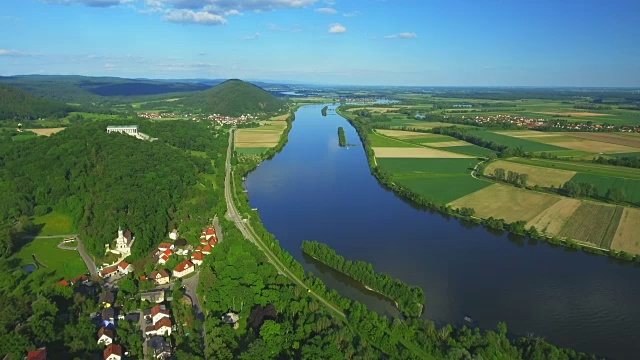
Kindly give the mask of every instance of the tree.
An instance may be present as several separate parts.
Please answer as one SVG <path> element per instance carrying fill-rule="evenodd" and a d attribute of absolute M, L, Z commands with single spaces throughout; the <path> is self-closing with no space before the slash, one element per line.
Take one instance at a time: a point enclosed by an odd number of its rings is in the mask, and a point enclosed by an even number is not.
<path fill-rule="evenodd" d="M 616 203 L 620 203 L 624 201 L 626 197 L 626 195 L 623 189 L 619 188 L 608 189 L 606 196 L 607 198 L 608 199 Z"/>
<path fill-rule="evenodd" d="M 499 181 L 504 181 L 505 179 L 505 169 L 501 168 L 496 168 L 494 171 L 494 177 Z"/>

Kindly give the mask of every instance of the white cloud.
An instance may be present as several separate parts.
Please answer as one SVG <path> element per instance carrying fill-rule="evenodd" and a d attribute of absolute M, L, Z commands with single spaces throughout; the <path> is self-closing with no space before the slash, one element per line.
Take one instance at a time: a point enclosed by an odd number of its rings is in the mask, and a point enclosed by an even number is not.
<path fill-rule="evenodd" d="M 417 38 L 417 35 L 414 33 L 407 32 L 403 32 L 398 34 L 388 35 L 383 38 L 388 39 L 412 39 Z"/>
<path fill-rule="evenodd" d="M 255 34 L 250 36 L 246 36 L 241 39 L 245 40 L 254 40 L 260 37 L 260 33 L 256 32 Z"/>
<path fill-rule="evenodd" d="M 335 23 L 337 24 L 331 24 L 329 27 L 328 32 L 331 33 L 335 34 L 344 33 L 346 32 L 346 28 L 343 25 L 339 24 Z"/>
<path fill-rule="evenodd" d="M 331 8 L 316 8 L 315 11 L 319 13 L 326 14 L 336 14 L 337 12 L 335 9 Z"/>
<path fill-rule="evenodd" d="M 220 15 L 212 14 L 208 12 L 198 11 L 198 12 L 191 10 L 182 9 L 180 10 L 170 11 L 165 14 L 164 19 L 171 22 L 180 23 L 192 23 L 206 25 L 222 25 L 227 23 L 227 20 Z"/>
<path fill-rule="evenodd" d="M 47 3 L 58 4 L 70 5 L 68 4 L 81 4 L 92 7 L 109 7 L 118 5 L 128 3 L 134 2 L 136 0 L 42 0 Z"/>
<path fill-rule="evenodd" d="M 109 71 L 114 69 L 115 67 L 115 65 L 110 63 L 105 63 L 104 65 L 104 69 Z"/>
<path fill-rule="evenodd" d="M 356 17 L 361 15 L 362 14 L 358 11 L 351 11 L 353 12 L 343 13 L 344 18 L 345 17 L 349 17 L 348 18 L 352 17 Z"/>
<path fill-rule="evenodd" d="M 15 57 L 22 56 L 38 56 L 41 54 L 31 52 L 27 52 L 11 49 L 0 49 L 0 56 L 17 56 Z"/>
<path fill-rule="evenodd" d="M 164 14 L 164 20 L 181 23 L 193 23 L 207 25 L 226 24 L 226 17 L 243 14 L 243 12 L 255 12 L 272 11 L 280 9 L 292 9 L 308 7 L 317 3 L 322 0 L 40 0 L 46 3 L 55 4 L 80 4 L 93 7 L 110 7 L 125 4 L 139 14 L 150 14 L 157 13 Z M 330 6 L 333 2 L 324 2 Z"/>
<path fill-rule="evenodd" d="M 299 27 L 289 28 L 285 28 L 275 24 L 270 23 L 266 25 L 266 26 L 269 31 L 278 32 L 291 32 L 295 33 L 300 32 L 303 30 Z"/>

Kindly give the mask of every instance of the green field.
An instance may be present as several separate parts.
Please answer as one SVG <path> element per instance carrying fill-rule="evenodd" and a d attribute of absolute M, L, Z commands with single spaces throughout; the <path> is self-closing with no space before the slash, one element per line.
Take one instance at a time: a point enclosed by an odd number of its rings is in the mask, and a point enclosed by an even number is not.
<path fill-rule="evenodd" d="M 38 235 L 44 236 L 59 235 L 71 234 L 75 232 L 72 221 L 72 219 L 68 216 L 54 211 L 46 215 L 38 217 L 34 217 L 33 221 L 35 225 L 43 225 L 43 227 L 40 231 Z"/>
<path fill-rule="evenodd" d="M 395 139 L 381 135 L 377 134 L 378 133 L 371 132 L 368 136 L 372 147 L 417 147 L 419 146 L 406 142 L 405 140 L 401 140 Z"/>
<path fill-rule="evenodd" d="M 514 148 L 521 147 L 525 152 L 548 151 L 568 150 L 568 149 L 549 144 L 529 140 L 525 139 L 507 136 L 488 131 L 479 130 L 471 132 L 470 133 L 485 140 L 494 142 L 498 144 Z"/>
<path fill-rule="evenodd" d="M 609 189 L 614 189 L 618 188 L 623 190 L 625 194 L 625 200 L 632 203 L 640 204 L 640 180 L 636 179 L 621 178 L 594 174 L 577 173 L 571 180 L 575 182 L 583 182 L 595 185 L 600 196 L 604 196 Z"/>
<path fill-rule="evenodd" d="M 464 176 L 449 176 L 427 177 L 399 179 L 395 181 L 409 188 L 423 197 L 431 200 L 436 203 L 445 204 L 491 185 L 490 182 L 474 179 L 469 175 Z"/>
<path fill-rule="evenodd" d="M 32 139 L 37 138 L 37 135 L 33 133 L 29 132 L 25 133 L 19 134 L 13 136 L 12 139 L 14 141 L 23 141 Z"/>
<path fill-rule="evenodd" d="M 269 148 L 265 148 L 261 147 L 262 148 L 235 148 L 235 151 L 240 154 L 245 154 L 256 155 L 261 154 Z"/>
<path fill-rule="evenodd" d="M 383 169 L 392 173 L 394 181 L 409 188 L 424 197 L 438 203 L 447 203 L 490 185 L 490 182 L 475 179 L 471 177 L 470 170 L 478 161 L 473 159 L 395 159 L 381 158 L 377 160 L 379 166 Z"/>
<path fill-rule="evenodd" d="M 457 146 L 451 147 L 441 148 L 441 150 L 445 150 L 473 156 L 483 157 L 487 157 L 491 154 L 495 154 L 495 151 L 471 144 L 467 146 Z"/>
<path fill-rule="evenodd" d="M 20 267 L 29 264 L 34 264 L 33 255 L 43 267 L 39 267 L 36 271 L 27 276 L 41 278 L 46 282 L 54 283 L 60 280 L 64 279 L 68 280 L 78 275 L 84 274 L 88 272 L 86 266 L 77 251 L 59 249 L 57 246 L 64 238 L 53 238 L 51 239 L 34 239 L 20 248 L 18 252 L 12 255 L 10 259 L 17 259 Z"/>

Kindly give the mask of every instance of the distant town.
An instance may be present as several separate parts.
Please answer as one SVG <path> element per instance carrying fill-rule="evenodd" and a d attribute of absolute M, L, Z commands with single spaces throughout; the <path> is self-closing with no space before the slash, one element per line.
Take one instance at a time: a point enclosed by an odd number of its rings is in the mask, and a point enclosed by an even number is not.
<path fill-rule="evenodd" d="M 542 118 L 530 118 L 521 116 L 505 115 L 493 115 L 489 116 L 461 116 L 460 119 L 474 121 L 479 125 L 490 125 L 511 124 L 532 129 L 546 127 L 557 129 L 580 131 L 602 131 L 609 132 L 616 131 L 632 133 L 640 133 L 640 125 L 632 126 L 627 126 L 600 124 L 591 124 L 583 122 L 575 122 L 571 123 L 566 121 L 551 120 Z"/>

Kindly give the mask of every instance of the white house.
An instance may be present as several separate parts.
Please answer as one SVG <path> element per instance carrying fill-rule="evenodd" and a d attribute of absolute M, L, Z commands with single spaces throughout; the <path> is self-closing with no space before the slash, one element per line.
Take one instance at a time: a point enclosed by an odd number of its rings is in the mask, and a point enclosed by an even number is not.
<path fill-rule="evenodd" d="M 133 266 L 125 261 L 123 259 L 118 265 L 118 270 L 121 274 L 126 275 L 130 272 L 133 271 Z"/>
<path fill-rule="evenodd" d="M 194 252 L 191 256 L 191 261 L 195 264 L 199 266 L 203 263 L 203 253 L 198 251 L 199 252 Z"/>
<path fill-rule="evenodd" d="M 167 336 L 171 334 L 172 326 L 171 320 L 167 317 L 163 317 L 157 322 L 153 325 L 149 326 L 145 329 L 145 336 L 152 336 L 156 335 L 163 336 Z"/>
<path fill-rule="evenodd" d="M 121 360 L 122 356 L 122 349 L 120 345 L 115 344 L 111 344 L 107 346 L 103 352 L 104 360 Z"/>
<path fill-rule="evenodd" d="M 194 265 L 191 261 L 187 260 L 185 260 L 176 266 L 173 272 L 173 276 L 176 277 L 181 278 L 189 274 L 193 273 L 195 269 Z"/>
<path fill-rule="evenodd" d="M 163 285 L 169 283 L 170 279 L 170 276 L 166 270 L 163 269 L 159 271 L 154 271 L 149 275 L 149 279 L 153 280 L 157 285 Z"/>
<path fill-rule="evenodd" d="M 179 235 L 177 229 L 173 229 L 169 235 L 169 238 L 174 241 L 177 240 L 177 239 Z"/>
<path fill-rule="evenodd" d="M 103 327 L 99 330 L 98 334 L 98 338 L 97 343 L 103 345 L 107 346 L 111 344 L 113 341 L 113 330 L 109 329 L 105 327 Z"/>

